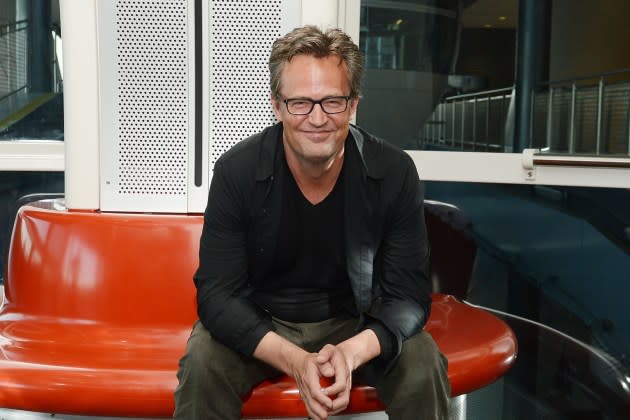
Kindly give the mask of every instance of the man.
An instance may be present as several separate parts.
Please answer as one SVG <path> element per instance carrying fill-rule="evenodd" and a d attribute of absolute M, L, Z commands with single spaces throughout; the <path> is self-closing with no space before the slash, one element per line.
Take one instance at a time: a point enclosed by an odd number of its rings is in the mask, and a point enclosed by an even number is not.
<path fill-rule="evenodd" d="M 449 389 L 445 361 L 429 334 L 421 330 L 430 312 L 430 285 L 427 275 L 429 253 L 423 216 L 421 187 L 417 172 L 409 156 L 349 123 L 358 106 L 363 59 L 357 46 L 340 30 L 321 31 L 312 25 L 293 30 L 273 44 L 269 61 L 272 106 L 279 123 L 237 144 L 216 162 L 201 236 L 199 267 L 195 275 L 199 321 L 195 324 L 178 372 L 179 384 L 175 392 L 175 419 L 240 419 L 241 399 L 257 382 L 284 373 L 295 378 L 310 418 L 320 420 L 344 410 L 349 403 L 349 393 L 354 377 L 375 387 L 391 419 L 446 419 Z M 331 385 L 321 388 L 320 377 L 331 377 Z"/>

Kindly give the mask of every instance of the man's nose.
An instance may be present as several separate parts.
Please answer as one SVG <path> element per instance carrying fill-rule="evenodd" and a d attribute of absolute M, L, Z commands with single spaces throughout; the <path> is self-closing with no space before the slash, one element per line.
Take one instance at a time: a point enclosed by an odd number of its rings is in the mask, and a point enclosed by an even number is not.
<path fill-rule="evenodd" d="M 326 122 L 328 117 L 326 113 L 324 112 L 321 104 L 315 104 L 313 108 L 313 109 L 309 115 L 309 120 L 312 124 L 317 125 L 322 125 Z"/>

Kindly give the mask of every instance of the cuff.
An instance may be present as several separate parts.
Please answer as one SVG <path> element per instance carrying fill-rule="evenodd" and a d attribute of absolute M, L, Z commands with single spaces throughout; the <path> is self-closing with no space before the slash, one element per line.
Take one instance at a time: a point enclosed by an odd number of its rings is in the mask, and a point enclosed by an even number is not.
<path fill-rule="evenodd" d="M 386 363 L 393 359 L 396 355 L 396 338 L 394 334 L 390 331 L 380 322 L 375 320 L 367 323 L 364 329 L 369 329 L 373 330 L 376 335 L 379 342 L 381 348 L 381 352 L 378 358 Z"/>
<path fill-rule="evenodd" d="M 247 356 L 252 357 L 255 350 L 262 339 L 267 333 L 274 330 L 273 325 L 265 323 L 261 323 L 248 334 L 242 337 L 241 346 L 236 350 Z"/>

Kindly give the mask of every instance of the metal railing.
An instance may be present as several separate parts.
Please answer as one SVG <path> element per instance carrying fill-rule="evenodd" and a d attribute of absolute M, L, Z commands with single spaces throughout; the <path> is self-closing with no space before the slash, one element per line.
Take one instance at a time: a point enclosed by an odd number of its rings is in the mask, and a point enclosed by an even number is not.
<path fill-rule="evenodd" d="M 0 100 L 15 94 L 27 88 L 28 78 L 28 20 L 22 20 L 15 22 L 0 24 Z"/>
<path fill-rule="evenodd" d="M 583 154 L 619 156 L 630 156 L 630 68 L 569 80 L 552 81 L 541 84 L 542 91 L 532 93 L 532 106 L 531 147 L 544 149 L 554 153 Z"/>
<path fill-rule="evenodd" d="M 505 124 L 509 106 L 513 94 L 512 87 L 482 92 L 448 97 L 438 105 L 429 119 L 425 124 L 422 133 L 423 143 L 436 144 L 461 150 L 503 152 L 506 146 L 506 137 Z"/>
<path fill-rule="evenodd" d="M 532 106 L 530 124 L 531 137 L 528 146 L 552 153 L 574 155 L 617 156 L 630 156 L 630 68 L 611 72 L 568 80 L 551 81 L 540 84 L 537 91 L 532 93 Z M 513 87 L 502 89 L 448 97 L 439 104 L 424 125 L 421 134 L 423 144 L 432 144 L 459 150 L 501 151 L 511 151 L 514 121 L 509 110 Z"/>

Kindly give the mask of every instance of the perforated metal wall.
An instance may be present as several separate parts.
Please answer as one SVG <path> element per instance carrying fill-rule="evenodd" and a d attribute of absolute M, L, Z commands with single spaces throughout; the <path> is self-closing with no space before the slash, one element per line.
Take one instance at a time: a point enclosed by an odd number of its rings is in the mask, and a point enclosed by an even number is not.
<path fill-rule="evenodd" d="M 106 211 L 202 212 L 206 204 L 208 188 L 215 160 L 235 143 L 275 122 L 268 96 L 269 86 L 267 62 L 272 41 L 301 22 L 301 0 L 115 0 L 96 2 L 97 14 L 101 132 L 100 186 L 100 208 Z"/>
<path fill-rule="evenodd" d="M 268 55 L 273 41 L 283 34 L 282 9 L 287 0 L 252 0 L 246 1 L 216 0 L 209 2 L 209 78 L 210 82 L 209 95 L 209 116 L 210 170 L 219 156 L 237 142 L 257 132 L 276 121 L 269 100 L 269 73 L 267 67 Z"/>
<path fill-rule="evenodd" d="M 187 191 L 189 116 L 188 85 L 189 75 L 188 0 L 162 0 L 158 1 L 120 0 L 115 3 L 115 38 L 114 64 L 115 84 L 114 110 L 115 129 L 114 134 L 117 144 L 114 161 L 117 177 L 115 191 L 121 195 L 185 196 Z"/>

